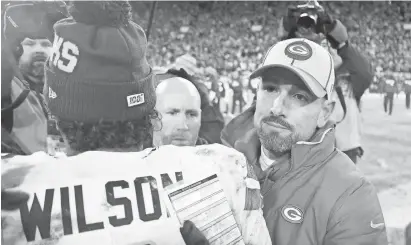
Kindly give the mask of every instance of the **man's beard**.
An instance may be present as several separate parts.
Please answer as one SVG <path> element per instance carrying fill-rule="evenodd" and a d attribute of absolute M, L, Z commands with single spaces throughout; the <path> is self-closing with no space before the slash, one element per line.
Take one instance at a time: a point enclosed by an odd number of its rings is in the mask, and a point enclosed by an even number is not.
<path fill-rule="evenodd" d="M 47 58 L 45 55 L 34 55 L 26 62 L 20 62 L 19 67 L 23 75 L 24 75 L 32 79 L 33 79 L 38 81 L 32 81 L 35 82 L 42 81 L 44 77 L 44 65 Z"/>
<path fill-rule="evenodd" d="M 183 139 L 185 140 L 180 142 L 177 140 L 175 140 L 175 136 L 171 135 L 167 136 L 164 136 L 162 142 L 163 140 L 163 144 L 168 145 L 173 143 L 173 141 L 175 141 L 174 144 L 178 146 L 195 146 L 196 142 L 196 139 L 199 137 L 194 137 L 194 136 L 190 134 L 189 136 L 183 137 L 181 136 L 182 140 Z"/>
<path fill-rule="evenodd" d="M 286 152 L 290 150 L 293 144 L 297 142 L 299 138 L 299 135 L 295 133 L 295 128 L 291 125 L 278 117 L 270 116 L 271 117 L 266 117 L 261 120 L 260 126 L 257 130 L 261 143 L 265 149 L 271 152 L 276 153 L 282 153 Z M 265 131 L 262 124 L 265 122 L 274 122 L 283 126 L 287 128 L 291 132 L 286 136 L 281 136 L 279 132 L 271 131 Z"/>

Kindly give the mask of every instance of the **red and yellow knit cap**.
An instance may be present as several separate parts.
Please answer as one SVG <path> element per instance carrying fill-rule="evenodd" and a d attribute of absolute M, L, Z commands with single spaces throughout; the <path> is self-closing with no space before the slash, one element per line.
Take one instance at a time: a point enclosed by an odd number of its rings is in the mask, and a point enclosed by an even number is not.
<path fill-rule="evenodd" d="M 73 1 L 69 11 L 72 17 L 58 21 L 54 26 L 55 35 L 53 49 L 45 68 L 46 80 L 44 94 L 51 113 L 58 118 L 85 122 L 137 120 L 152 112 L 156 102 L 153 72 L 146 59 L 147 43 L 146 36 L 142 28 L 131 20 L 131 7 L 127 1 Z"/>

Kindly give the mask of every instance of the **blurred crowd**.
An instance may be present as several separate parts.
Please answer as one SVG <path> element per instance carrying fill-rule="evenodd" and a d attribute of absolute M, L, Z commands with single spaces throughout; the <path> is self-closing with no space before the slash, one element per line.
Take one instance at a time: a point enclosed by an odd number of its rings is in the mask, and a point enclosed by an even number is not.
<path fill-rule="evenodd" d="M 153 2 L 146 1 L 130 2 L 133 8 L 134 20 L 146 29 L 149 41 L 147 57 L 153 67 L 167 68 L 177 68 L 172 66 L 182 55 L 189 55 L 196 67 L 195 75 L 205 82 L 210 91 L 214 90 L 219 97 L 224 94 L 221 107 L 221 112 L 235 112 L 233 104 L 239 103 L 239 111 L 252 101 L 255 89 L 248 79 L 249 75 L 257 66 L 270 46 L 279 41 L 284 34 L 282 19 L 286 14 L 288 6 L 300 4 L 302 2 L 228 2 L 220 1 L 198 2 L 157 2 L 151 27 L 149 23 Z M 379 2 L 340 2 L 321 2 L 327 11 L 336 18 L 340 19 L 347 28 L 351 44 L 360 50 L 372 64 L 375 75 L 373 83 L 370 87 L 370 92 L 382 92 L 384 82 L 388 73 L 393 74 L 401 88 L 402 81 L 411 70 L 411 26 L 403 23 L 411 23 L 411 6 L 411 2 L 406 1 L 396 2 L 385 1 Z M 211 85 L 213 80 L 218 80 L 219 84 Z M 216 95 L 214 92 L 209 99 L 213 100 Z"/>
<path fill-rule="evenodd" d="M 159 2 L 156 7 L 155 16 L 150 33 L 149 40 L 150 44 L 148 56 L 154 66 L 166 67 L 173 63 L 177 57 L 188 53 L 196 59 L 199 70 L 199 76 L 205 75 L 205 67 L 214 67 L 223 81 L 229 81 L 239 77 L 244 83 L 248 82 L 246 78 L 249 73 L 256 68 L 268 48 L 279 40 L 283 34 L 281 19 L 287 11 L 287 7 L 298 2 Z M 411 8 L 411 2 L 384 2 L 325 2 L 321 4 L 335 17 L 341 20 L 348 29 L 351 43 L 365 54 L 370 61 L 375 71 L 408 72 L 411 66 L 411 30 L 407 30 L 403 23 L 411 23 L 411 12 L 406 10 Z M 143 27 L 148 25 L 151 2 L 134 3 L 135 13 L 135 18 Z M 380 79 L 376 76 L 375 83 L 379 83 Z"/>
<path fill-rule="evenodd" d="M 150 44 L 149 56 L 154 65 L 162 66 L 171 64 L 176 57 L 188 53 L 197 58 L 199 67 L 213 66 L 221 74 L 227 74 L 236 71 L 240 72 L 253 70 L 265 51 L 281 37 L 281 19 L 287 11 L 287 7 L 294 2 L 208 2 L 204 3 L 190 2 L 160 2 L 157 6 L 150 36 Z M 343 22 L 348 28 L 351 42 L 368 56 L 374 68 L 379 67 L 399 72 L 408 69 L 410 64 L 411 30 L 406 31 L 402 23 L 411 21 L 411 12 L 406 10 L 411 8 L 411 3 L 407 1 L 397 2 L 326 2 L 322 3 L 326 9 Z M 141 16 L 137 10 L 135 17 L 143 26 L 147 26 L 148 14 Z M 147 3 L 145 7 L 149 8 L 151 4 Z"/>

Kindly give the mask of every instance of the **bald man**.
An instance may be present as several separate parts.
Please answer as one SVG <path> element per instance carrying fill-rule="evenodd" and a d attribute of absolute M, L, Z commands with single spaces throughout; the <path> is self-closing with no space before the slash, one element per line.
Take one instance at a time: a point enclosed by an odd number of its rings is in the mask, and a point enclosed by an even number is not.
<path fill-rule="evenodd" d="M 157 99 L 156 106 L 156 110 L 161 114 L 160 119 L 156 119 L 155 124 L 155 128 L 153 134 L 153 145 L 156 147 L 163 145 L 190 146 L 194 146 L 198 140 L 198 136 L 201 124 L 201 101 L 199 92 L 191 82 L 181 77 L 172 77 L 162 81 L 156 88 L 156 93 Z"/>

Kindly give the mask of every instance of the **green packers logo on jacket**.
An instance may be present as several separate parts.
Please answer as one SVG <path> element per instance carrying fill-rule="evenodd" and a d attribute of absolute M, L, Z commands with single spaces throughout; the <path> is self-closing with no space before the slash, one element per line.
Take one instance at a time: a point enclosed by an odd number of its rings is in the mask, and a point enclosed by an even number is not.
<path fill-rule="evenodd" d="M 295 206 L 291 205 L 286 205 L 282 208 L 281 213 L 283 218 L 287 221 L 291 223 L 302 223 L 303 219 L 303 211 L 299 208 Z"/>

